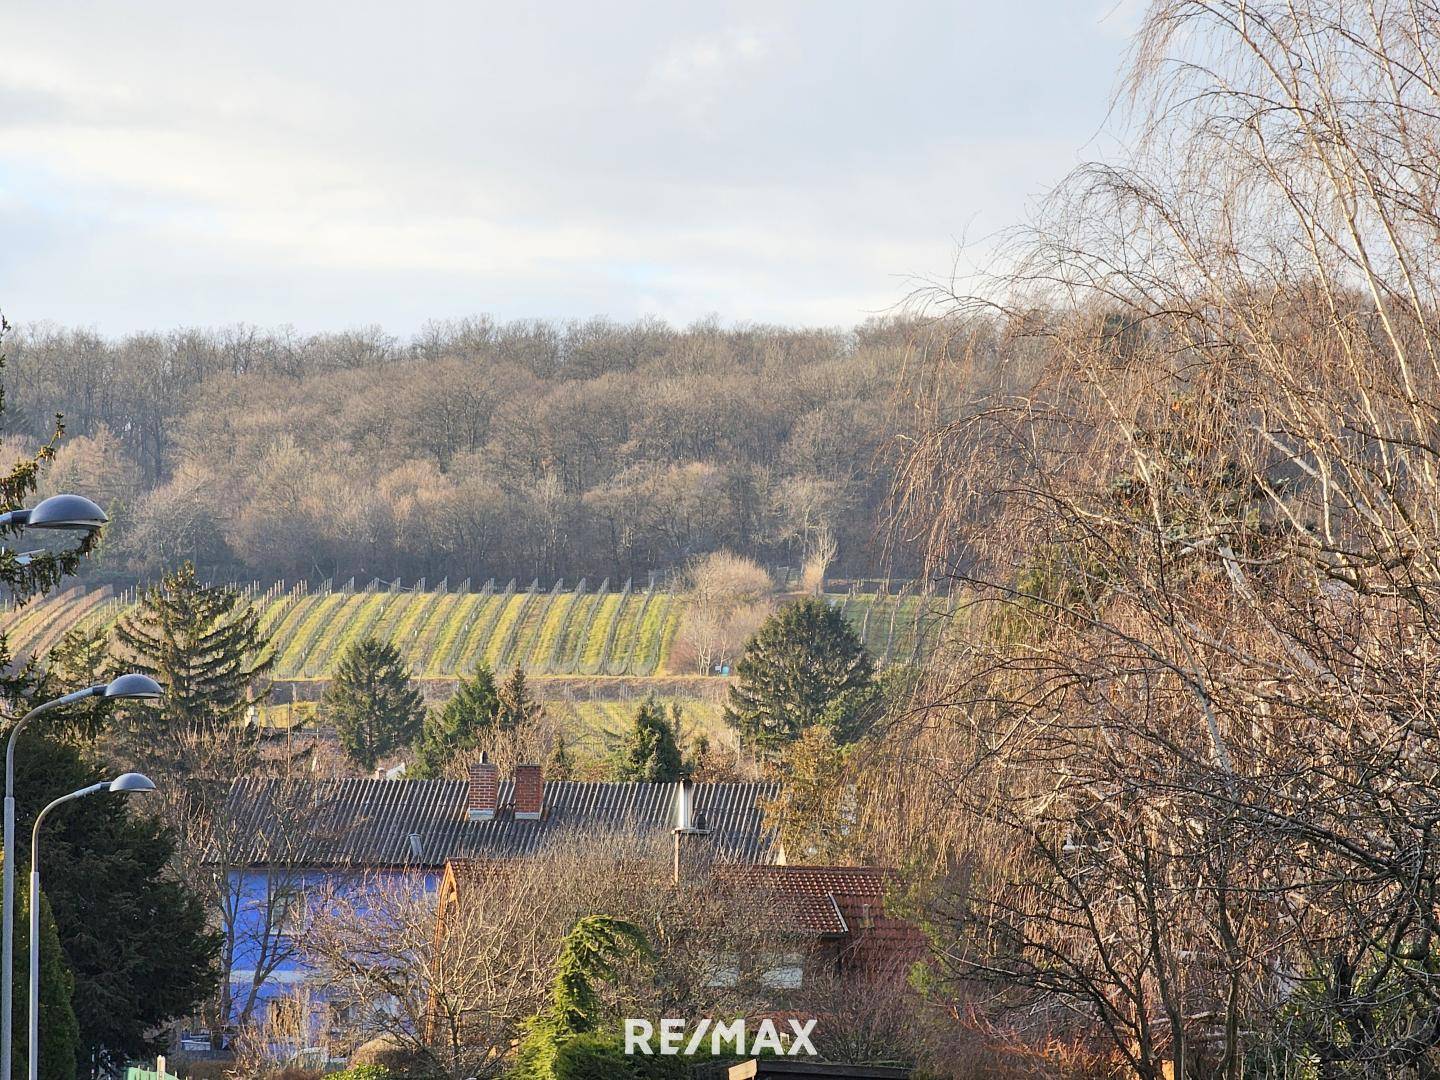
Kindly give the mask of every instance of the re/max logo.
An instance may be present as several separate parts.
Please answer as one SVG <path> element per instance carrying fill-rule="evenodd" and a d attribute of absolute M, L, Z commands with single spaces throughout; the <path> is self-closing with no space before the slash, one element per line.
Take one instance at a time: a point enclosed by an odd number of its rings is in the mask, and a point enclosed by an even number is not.
<path fill-rule="evenodd" d="M 756 1029 L 752 1040 L 749 1036 L 746 1020 L 742 1018 L 727 1024 L 706 1018 L 699 1019 L 686 1040 L 687 1021 L 677 1018 L 666 1018 L 659 1021 L 658 1053 L 662 1055 L 697 1054 L 706 1046 L 705 1036 L 709 1035 L 709 1052 L 713 1057 L 729 1051 L 744 1056 L 756 1056 L 766 1053 L 791 1055 L 817 1055 L 809 1038 L 817 1023 L 815 1018 L 803 1021 L 789 1020 L 790 1034 L 783 1037 L 773 1020 L 762 1020 Z M 657 1026 L 645 1019 L 625 1019 L 625 1053 L 651 1055 L 658 1052 L 652 1046 Z"/>

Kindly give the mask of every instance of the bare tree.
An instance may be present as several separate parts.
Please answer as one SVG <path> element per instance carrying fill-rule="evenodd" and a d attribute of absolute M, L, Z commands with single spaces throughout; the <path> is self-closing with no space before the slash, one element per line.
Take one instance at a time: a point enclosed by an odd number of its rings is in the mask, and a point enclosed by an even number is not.
<path fill-rule="evenodd" d="M 995 987 L 995 1003 L 1044 1025 L 1081 1024 L 1105 1033 L 1137 1073 L 1238 1077 L 1250 1062 L 1327 1077 L 1434 1076 L 1440 1039 L 1436 821 L 1437 552 L 1440 548 L 1440 343 L 1436 334 L 1440 209 L 1436 173 L 1437 10 L 1433 4 L 1160 0 L 1147 12 L 1130 87 L 1136 104 L 1130 160 L 1082 168 L 1057 195 L 1039 226 L 1019 237 L 1015 274 L 982 297 L 950 298 L 964 333 L 947 332 L 931 388 L 937 408 L 967 349 L 988 336 L 1035 374 L 1032 390 L 939 422 L 908 461 L 901 506 L 962 598 L 908 739 L 891 742 L 892 779 L 874 826 L 935 867 L 939 883 L 923 901 L 935 917 L 940 971 Z"/>
<path fill-rule="evenodd" d="M 773 610 L 773 583 L 765 569 L 751 559 L 726 551 L 718 551 L 697 560 L 690 567 L 686 582 L 689 600 L 678 635 L 672 662 L 677 667 L 689 666 L 701 673 L 710 673 L 716 665 L 731 663 Z"/>
<path fill-rule="evenodd" d="M 229 782 L 201 778 L 165 786 L 160 815 L 177 833 L 176 869 L 191 885 L 205 895 L 223 934 L 219 993 L 206 1019 L 215 1035 L 232 1026 L 245 1030 L 261 1017 L 262 991 L 282 968 L 300 958 L 300 943 L 308 902 L 306 868 L 326 839 L 324 790 L 297 772 L 282 770 L 263 778 Z"/>
<path fill-rule="evenodd" d="M 821 526 L 808 542 L 801 573 L 801 586 L 804 591 L 813 595 L 820 595 L 823 591 L 827 574 L 838 552 L 838 544 L 832 531 L 827 527 Z"/>
<path fill-rule="evenodd" d="M 455 1078 L 499 1076 L 524 1021 L 538 1010 L 549 992 L 554 957 L 566 932 L 581 915 L 604 913 L 632 920 L 645 931 L 655 951 L 654 962 L 607 990 L 613 1015 L 678 1016 L 742 1015 L 770 999 L 763 980 L 777 953 L 792 949 L 792 930 L 762 916 L 769 898 L 715 881 L 701 865 L 676 885 L 670 846 L 623 831 L 564 837 L 547 850 L 522 858 L 457 864 L 438 902 L 415 880 L 371 875 L 338 885 L 313 904 L 305 938 L 307 961 L 337 1018 L 333 1050 L 347 1054 L 362 1044 L 381 1037 L 427 1068 Z"/>

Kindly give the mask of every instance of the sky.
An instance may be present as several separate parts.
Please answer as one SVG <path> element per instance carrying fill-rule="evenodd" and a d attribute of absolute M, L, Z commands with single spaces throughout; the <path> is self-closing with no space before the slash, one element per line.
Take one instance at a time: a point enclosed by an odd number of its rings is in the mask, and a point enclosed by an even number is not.
<path fill-rule="evenodd" d="M 1080 161 L 1103 156 L 1114 90 L 1140 0 L 930 0 L 731 3 L 447 0 L 209 3 L 6 1 L 0 68 L 0 309 L 13 322 L 83 326 L 111 335 L 198 325 L 292 326 L 305 333 L 378 324 L 399 335 L 451 317 L 661 319 L 847 326 L 893 310 L 914 287 L 983 261 L 995 238 Z"/>

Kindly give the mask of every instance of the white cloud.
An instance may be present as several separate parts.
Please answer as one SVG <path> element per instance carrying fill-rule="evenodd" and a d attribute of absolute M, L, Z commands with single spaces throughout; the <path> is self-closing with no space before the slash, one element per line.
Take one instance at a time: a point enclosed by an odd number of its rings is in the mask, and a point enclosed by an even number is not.
<path fill-rule="evenodd" d="M 189 322 L 292 322 L 306 329 L 383 321 L 402 333 L 430 317 L 488 311 L 504 316 L 662 315 L 682 321 L 715 311 L 724 318 L 850 323 L 905 296 L 907 276 L 947 273 L 957 235 L 982 236 L 1014 220 L 1030 198 L 1064 174 L 1100 119 L 1122 45 L 1081 6 L 1045 0 L 1048 15 L 924 0 L 882 7 L 858 0 L 770 5 L 744 0 L 713 6 L 588 5 L 562 0 L 540 9 L 482 0 L 415 0 L 403 11 L 379 0 L 352 0 L 342 22 L 315 6 L 256 0 L 240 8 L 197 7 L 172 0 L 64 8 L 18 0 L 6 18 L 14 48 L 0 77 L 0 305 L 13 320 L 51 319 L 119 331 Z"/>
<path fill-rule="evenodd" d="M 726 93 L 738 83 L 755 75 L 754 69 L 764 60 L 768 50 L 767 38 L 754 28 L 733 28 L 718 33 L 669 44 L 652 64 L 640 98 L 645 103 L 668 103 L 692 120 L 699 120 L 721 104 Z"/>

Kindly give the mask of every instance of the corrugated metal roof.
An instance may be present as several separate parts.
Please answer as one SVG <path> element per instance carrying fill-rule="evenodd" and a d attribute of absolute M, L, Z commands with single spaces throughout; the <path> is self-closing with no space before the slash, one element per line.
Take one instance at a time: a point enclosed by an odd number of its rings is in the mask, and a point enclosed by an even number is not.
<path fill-rule="evenodd" d="M 546 781 L 541 819 L 517 820 L 513 815 L 513 780 L 501 781 L 498 794 L 499 811 L 493 821 L 473 822 L 466 819 L 466 781 L 357 779 L 304 781 L 236 779 L 227 797 L 226 815 L 233 838 L 226 859 L 236 865 L 262 865 L 275 862 L 304 866 L 362 868 L 417 866 L 441 868 L 448 859 L 508 857 L 533 852 L 561 834 L 582 830 L 668 835 L 675 822 L 677 784 Z M 763 826 L 761 804 L 779 794 L 777 782 L 693 784 L 694 812 L 708 830 L 715 857 L 742 863 L 773 862 L 776 837 Z"/>

